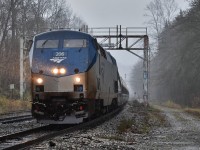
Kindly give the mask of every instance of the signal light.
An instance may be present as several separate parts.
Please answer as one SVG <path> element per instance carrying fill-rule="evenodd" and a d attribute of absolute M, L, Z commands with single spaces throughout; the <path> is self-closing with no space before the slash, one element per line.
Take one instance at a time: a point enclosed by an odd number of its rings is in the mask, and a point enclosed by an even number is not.
<path fill-rule="evenodd" d="M 81 105 L 79 109 L 82 111 L 83 109 L 83 105 L 82 107 Z"/>

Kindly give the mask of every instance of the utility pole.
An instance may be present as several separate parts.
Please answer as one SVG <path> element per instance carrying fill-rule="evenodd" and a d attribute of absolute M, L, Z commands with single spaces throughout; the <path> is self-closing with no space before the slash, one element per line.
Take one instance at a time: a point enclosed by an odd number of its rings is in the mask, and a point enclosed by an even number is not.
<path fill-rule="evenodd" d="M 24 38 L 22 37 L 20 37 L 20 99 L 23 99 L 24 87 L 24 80 L 23 73 L 24 67 L 23 69 L 24 65 L 23 67 L 23 61 L 24 57 L 23 59 L 24 44 Z"/>

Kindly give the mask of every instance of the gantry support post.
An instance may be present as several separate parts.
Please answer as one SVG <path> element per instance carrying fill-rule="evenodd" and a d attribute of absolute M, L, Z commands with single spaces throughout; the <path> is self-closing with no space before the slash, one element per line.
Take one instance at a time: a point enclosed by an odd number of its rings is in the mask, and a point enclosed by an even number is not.
<path fill-rule="evenodd" d="M 143 69 L 143 91 L 144 89 L 143 94 L 143 96 L 144 102 L 147 107 L 148 103 L 148 84 L 149 72 L 148 67 L 149 69 L 148 65 L 149 61 L 148 58 L 149 60 L 148 53 L 148 47 L 149 43 L 148 36 L 145 36 L 144 39 L 144 54 Z"/>

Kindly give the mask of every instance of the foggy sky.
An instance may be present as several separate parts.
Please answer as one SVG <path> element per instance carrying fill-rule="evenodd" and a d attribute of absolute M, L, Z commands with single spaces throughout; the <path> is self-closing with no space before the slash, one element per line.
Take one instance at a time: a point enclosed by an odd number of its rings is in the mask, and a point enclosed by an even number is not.
<path fill-rule="evenodd" d="M 71 5 L 72 10 L 73 8 L 74 13 L 81 17 L 89 26 L 90 27 L 116 27 L 116 25 L 122 25 L 122 27 L 146 27 L 145 21 L 148 19 L 144 17 L 146 4 L 147 5 L 150 1 L 151 0 L 67 0 L 68 4 Z M 133 65 L 140 59 L 126 51 L 112 51 L 111 53 L 115 58 L 117 61 L 119 69 L 119 71 L 122 77 L 125 78 L 125 73 L 126 75 L 126 82 L 130 81 L 130 76 Z M 188 7 L 188 3 L 184 0 L 175 0 L 178 4 L 179 8 L 184 10 Z"/>
<path fill-rule="evenodd" d="M 119 25 L 126 27 L 146 26 L 144 23 L 146 18 L 144 17 L 145 9 L 146 5 L 151 1 L 149 0 L 68 0 L 68 2 L 71 6 L 75 13 L 80 16 L 87 22 L 90 27 L 109 27 Z M 186 0 L 176 0 L 180 8 L 184 9 L 187 8 L 187 2 L 184 1 Z"/>

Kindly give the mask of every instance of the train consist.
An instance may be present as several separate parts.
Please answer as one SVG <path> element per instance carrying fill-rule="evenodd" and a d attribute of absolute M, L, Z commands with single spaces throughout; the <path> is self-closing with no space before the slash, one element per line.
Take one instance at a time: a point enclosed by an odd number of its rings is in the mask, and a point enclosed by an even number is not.
<path fill-rule="evenodd" d="M 32 81 L 32 114 L 39 122 L 53 124 L 77 124 L 110 111 L 125 103 L 128 99 L 129 93 L 123 81 L 119 75 L 116 61 L 109 52 L 105 51 L 97 42 L 97 40 L 88 34 L 80 32 L 67 30 L 59 30 L 55 31 L 51 31 L 39 34 L 34 37 L 32 46 L 30 52 L 30 61 Z"/>

